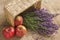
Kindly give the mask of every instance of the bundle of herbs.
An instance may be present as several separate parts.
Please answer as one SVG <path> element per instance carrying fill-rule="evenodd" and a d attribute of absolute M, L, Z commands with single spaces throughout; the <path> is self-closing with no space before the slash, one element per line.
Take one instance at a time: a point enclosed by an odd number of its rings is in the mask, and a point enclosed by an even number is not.
<path fill-rule="evenodd" d="M 38 32 L 40 34 L 47 35 L 51 35 L 56 32 L 57 29 L 58 31 L 58 27 L 59 28 L 57 24 L 54 24 L 52 21 L 54 20 L 51 20 L 59 14 L 52 14 L 48 12 L 48 11 L 43 8 L 43 9 L 32 11 L 34 12 L 29 11 L 31 12 L 27 12 L 20 14 L 23 16 L 24 20 L 23 26 L 24 25 L 28 28 Z"/>

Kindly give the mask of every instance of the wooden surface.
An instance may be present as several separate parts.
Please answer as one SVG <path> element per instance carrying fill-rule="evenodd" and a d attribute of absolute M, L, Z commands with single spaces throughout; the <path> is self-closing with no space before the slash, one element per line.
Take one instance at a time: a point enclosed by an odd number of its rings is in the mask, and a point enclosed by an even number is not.
<path fill-rule="evenodd" d="M 0 0 L 0 40 L 60 40 L 60 29 L 59 29 L 57 34 L 54 36 L 48 37 L 50 38 L 46 37 L 45 37 L 34 32 L 29 30 L 25 36 L 21 38 L 19 38 L 15 36 L 10 39 L 5 39 L 2 34 L 2 28 L 6 25 L 8 25 L 6 21 L 6 19 L 4 15 L 4 6 L 7 2 L 8 1 L 9 2 L 11 0 Z M 42 9 L 44 7 L 50 11 L 52 13 L 60 13 L 60 0 L 42 0 Z M 55 22 L 59 25 L 60 25 L 60 16 L 58 16 L 54 18 Z"/>

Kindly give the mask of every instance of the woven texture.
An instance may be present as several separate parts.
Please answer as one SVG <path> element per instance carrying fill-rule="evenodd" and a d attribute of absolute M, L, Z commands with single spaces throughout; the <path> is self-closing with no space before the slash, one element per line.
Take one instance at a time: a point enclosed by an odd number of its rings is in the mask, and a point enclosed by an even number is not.
<path fill-rule="evenodd" d="M 60 40 L 60 29 L 59 29 L 57 34 L 54 36 L 49 37 L 51 38 L 45 37 L 43 37 L 43 36 L 36 33 L 30 30 L 29 29 L 27 33 L 24 37 L 20 38 L 19 38 L 15 36 L 13 38 L 9 39 L 5 39 L 2 34 L 2 28 L 6 25 L 8 25 L 6 21 L 6 19 L 4 13 L 4 5 L 11 0 L 0 0 L 0 40 Z M 58 0 L 52 0 L 54 1 L 50 0 L 42 0 L 42 6 L 41 4 L 42 8 L 44 7 L 50 11 L 50 12 L 55 13 L 60 13 L 60 0 L 56 1 Z M 60 16 L 58 16 L 54 18 L 54 20 L 59 26 L 60 24 Z"/>

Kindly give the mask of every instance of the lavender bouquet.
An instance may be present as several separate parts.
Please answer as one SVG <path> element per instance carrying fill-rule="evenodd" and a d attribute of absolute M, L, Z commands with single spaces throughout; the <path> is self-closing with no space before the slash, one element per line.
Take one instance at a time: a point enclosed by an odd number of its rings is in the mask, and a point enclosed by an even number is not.
<path fill-rule="evenodd" d="M 28 28 L 38 32 L 40 34 L 47 35 L 51 35 L 56 32 L 57 29 L 58 31 L 58 27 L 59 28 L 57 24 L 54 24 L 52 21 L 54 20 L 51 20 L 59 14 L 52 14 L 48 12 L 48 11 L 44 9 L 39 9 L 41 10 L 36 10 L 32 12 L 23 13 L 22 15 L 24 19 L 24 24 L 22 25 L 24 25 Z"/>

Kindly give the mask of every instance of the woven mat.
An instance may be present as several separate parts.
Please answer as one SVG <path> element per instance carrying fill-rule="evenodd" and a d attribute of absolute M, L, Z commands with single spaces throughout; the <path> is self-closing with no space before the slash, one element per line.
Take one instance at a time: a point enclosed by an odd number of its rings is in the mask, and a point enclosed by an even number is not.
<path fill-rule="evenodd" d="M 54 36 L 52 36 L 48 38 L 38 34 L 39 33 L 36 33 L 30 30 L 29 29 L 27 33 L 24 37 L 20 38 L 19 38 L 15 36 L 10 39 L 5 39 L 2 34 L 2 28 L 5 26 L 3 25 L 7 25 L 6 19 L 4 13 L 4 5 L 8 2 L 12 0 L 0 0 L 0 40 L 60 40 L 60 31 L 59 33 L 60 30 L 60 29 L 59 29 L 57 34 Z M 46 8 L 47 9 L 52 13 L 60 13 L 60 0 L 56 1 L 58 0 L 42 0 L 42 7 L 40 8 Z M 60 24 L 60 19 L 59 21 L 60 17 L 60 16 L 58 16 L 54 18 L 54 20 L 59 26 Z"/>

